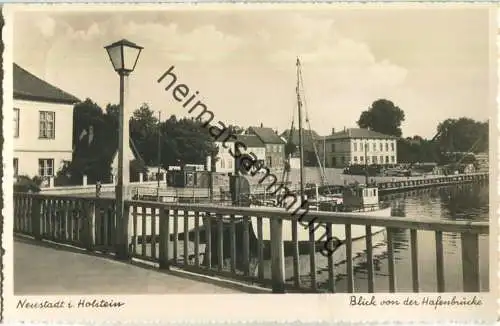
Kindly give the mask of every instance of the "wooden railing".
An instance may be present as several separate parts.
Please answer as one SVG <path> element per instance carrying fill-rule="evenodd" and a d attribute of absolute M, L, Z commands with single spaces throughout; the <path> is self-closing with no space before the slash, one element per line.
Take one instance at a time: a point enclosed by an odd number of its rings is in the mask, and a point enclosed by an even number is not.
<path fill-rule="evenodd" d="M 138 201 L 126 201 L 124 220 L 116 220 L 114 210 L 114 199 L 103 199 L 54 196 L 34 194 L 14 194 L 14 233 L 29 235 L 40 240 L 45 239 L 77 246 L 91 250 L 122 254 L 125 259 L 139 259 L 157 263 L 160 269 L 178 268 L 192 272 L 223 277 L 238 281 L 270 287 L 276 293 L 294 291 L 317 292 L 337 292 L 337 264 L 335 255 L 319 255 L 318 251 L 334 250 L 334 241 L 326 241 L 339 233 L 346 234 L 341 249 L 345 254 L 347 285 L 344 292 L 355 292 L 353 257 L 356 253 L 354 248 L 361 246 L 366 254 L 367 292 L 375 292 L 374 230 L 383 227 L 386 237 L 388 273 L 387 284 L 389 292 L 396 292 L 395 243 L 394 236 L 402 229 L 410 230 L 410 244 L 412 291 L 417 292 L 421 290 L 419 274 L 418 232 L 433 231 L 436 251 L 428 253 L 435 256 L 436 292 L 445 292 L 445 266 L 444 262 L 443 233 L 452 233 L 460 237 L 463 290 L 467 292 L 480 292 L 479 253 L 479 235 L 489 235 L 489 223 L 446 220 L 424 219 L 417 220 L 400 217 L 377 217 L 328 212 L 306 211 L 301 210 L 293 214 L 282 209 L 262 208 L 228 207 L 212 205 L 193 205 Z M 327 281 L 323 287 L 317 280 L 319 263 L 326 265 Z M 304 227 L 302 223 L 322 231 L 308 232 L 308 239 L 301 242 L 299 238 Z M 299 267 L 299 262 L 304 256 L 308 259 L 309 271 L 305 274 Z M 359 230 L 359 225 L 366 231 L 366 237 L 355 239 L 354 230 Z M 285 255 L 292 259 L 287 265 L 289 272 L 285 274 Z M 292 241 L 285 241 L 289 235 Z"/>

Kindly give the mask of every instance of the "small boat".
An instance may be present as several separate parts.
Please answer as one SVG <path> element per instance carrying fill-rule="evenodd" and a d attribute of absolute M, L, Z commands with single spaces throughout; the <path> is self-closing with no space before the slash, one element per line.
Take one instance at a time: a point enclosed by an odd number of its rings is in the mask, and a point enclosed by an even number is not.
<path fill-rule="evenodd" d="M 371 187 L 360 185 L 354 185 L 345 189 L 342 198 L 337 198 L 333 200 L 326 200 L 318 201 L 305 199 L 309 205 L 309 212 L 313 209 L 320 211 L 328 211 L 341 212 L 346 214 L 387 217 L 391 217 L 391 207 L 384 203 L 379 202 L 378 189 L 375 187 Z M 355 240 L 366 237 L 366 229 L 365 225 L 359 225 L 351 224 L 351 239 Z M 289 197 L 282 205 L 282 209 L 290 212 L 291 214 L 302 205 L 299 196 L 294 204 L 293 198 Z M 309 241 L 309 229 L 307 221 L 303 221 L 299 226 L 297 232 L 298 241 Z M 336 238 L 341 242 L 345 241 L 346 237 L 344 224 L 332 225 L 332 237 Z M 283 241 L 292 241 L 292 222 L 284 219 L 283 224 Z M 263 241 L 270 240 L 270 227 L 269 219 L 263 219 Z M 324 227 L 315 227 L 315 239 L 325 238 L 325 232 L 326 228 Z M 372 226 L 370 234 L 375 234 L 386 229 L 383 227 Z M 258 234 L 256 217 L 252 217 L 252 227 L 255 234 Z M 259 207 L 253 204 L 252 207 Z"/>

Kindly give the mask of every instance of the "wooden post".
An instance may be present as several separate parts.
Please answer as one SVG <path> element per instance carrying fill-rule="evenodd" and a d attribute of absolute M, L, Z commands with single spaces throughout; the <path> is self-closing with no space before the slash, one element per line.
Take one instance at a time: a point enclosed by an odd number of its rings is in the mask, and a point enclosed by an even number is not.
<path fill-rule="evenodd" d="M 462 233 L 461 236 L 462 258 L 463 278 L 463 292 L 480 292 L 479 269 L 479 258 L 478 239 L 478 235 L 473 233 Z"/>
<path fill-rule="evenodd" d="M 86 235 L 84 241 L 85 241 L 85 245 L 88 250 L 92 250 L 95 245 L 95 227 L 96 211 L 97 207 L 96 202 L 90 200 L 85 202 L 85 215 L 84 226 Z"/>
<path fill-rule="evenodd" d="M 115 228 L 116 250 L 117 258 L 123 260 L 127 260 L 130 258 L 130 254 L 128 245 L 129 241 L 129 236 L 128 231 L 129 227 L 129 221 L 130 205 L 128 204 L 124 204 L 122 216 L 117 215 L 116 227 Z M 115 212 L 116 215 L 116 209 Z"/>
<path fill-rule="evenodd" d="M 165 208 L 160 209 L 159 234 L 160 239 L 159 242 L 159 268 L 168 270 L 170 266 L 169 263 L 169 256 L 168 258 L 169 250 L 170 233 L 169 226 L 169 210 Z"/>
<path fill-rule="evenodd" d="M 32 197 L 31 214 L 32 235 L 33 235 L 36 240 L 41 240 L 41 213 L 40 215 L 41 201 L 42 199 L 36 197 Z"/>
<path fill-rule="evenodd" d="M 271 230 L 271 257 L 272 279 L 272 289 L 273 293 L 285 293 L 284 284 L 285 284 L 284 279 L 285 274 L 284 269 L 284 249 L 282 235 L 282 220 L 277 218 L 271 218 L 270 224 Z"/>

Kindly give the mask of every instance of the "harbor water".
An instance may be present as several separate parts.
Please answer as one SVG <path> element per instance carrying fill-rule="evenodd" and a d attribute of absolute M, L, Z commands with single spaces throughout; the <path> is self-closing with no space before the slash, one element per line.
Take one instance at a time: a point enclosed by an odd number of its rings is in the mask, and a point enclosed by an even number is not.
<path fill-rule="evenodd" d="M 391 216 L 399 216 L 417 220 L 421 219 L 483 221 L 489 221 L 489 183 L 475 183 L 424 189 L 387 195 L 380 199 L 390 203 L 392 210 Z M 437 292 L 435 239 L 433 231 L 417 231 L 418 249 L 419 292 Z M 463 292 L 463 284 L 460 234 L 443 233 L 444 267 L 445 292 Z M 395 229 L 393 235 L 396 282 L 396 292 L 412 292 L 412 273 L 410 239 L 410 231 Z M 389 277 L 387 253 L 387 235 L 385 231 L 373 235 L 374 292 L 389 292 Z M 368 292 L 368 276 L 365 239 L 360 239 L 353 242 L 354 292 Z M 481 291 L 488 291 L 489 283 L 489 235 L 480 235 L 479 240 L 479 257 L 480 287 Z M 341 245 L 334 254 L 336 292 L 347 292 L 347 277 L 345 253 L 345 246 Z M 328 275 L 327 258 L 318 252 L 316 256 L 316 280 L 318 289 L 327 289 Z M 309 287 L 311 282 L 309 253 L 305 252 L 299 258 L 300 281 L 303 287 Z M 285 252 L 285 278 L 287 283 L 293 284 L 293 259 L 291 254 Z M 256 277 L 259 269 L 256 251 L 250 250 L 250 264 L 251 272 Z M 263 267 L 265 279 L 271 279 L 271 265 L 269 260 L 264 260 Z M 242 250 L 238 245 L 243 236 L 239 228 L 236 235 L 237 246 L 236 251 L 237 256 L 243 255 Z M 178 250 L 178 259 L 182 259 L 184 235 L 179 234 Z M 188 242 L 189 257 L 193 260 L 193 234 Z M 204 249 L 204 236 L 200 238 L 200 261 L 203 261 Z M 225 247 L 229 244 L 229 232 L 225 229 L 223 242 Z M 223 270 L 229 268 L 229 258 L 225 254 Z M 183 218 L 179 218 L 179 233 L 184 232 Z M 151 254 L 151 245 L 147 244 L 144 248 L 146 256 Z M 188 230 L 192 230 L 192 219 L 188 224 Z M 169 256 L 173 256 L 171 244 Z M 155 228 L 158 232 L 159 220 Z M 212 257 L 213 264 L 218 261 Z M 141 251 L 140 244 L 136 250 Z M 224 248 L 225 253 L 230 248 Z M 157 246 L 156 254 L 160 250 Z"/>

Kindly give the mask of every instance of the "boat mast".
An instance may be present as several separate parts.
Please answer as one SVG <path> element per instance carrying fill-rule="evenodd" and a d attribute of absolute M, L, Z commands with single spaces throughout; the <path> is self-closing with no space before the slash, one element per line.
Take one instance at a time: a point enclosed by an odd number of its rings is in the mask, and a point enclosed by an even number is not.
<path fill-rule="evenodd" d="M 297 83 L 296 92 L 297 96 L 298 114 L 298 125 L 299 141 L 300 175 L 300 191 L 301 205 L 304 200 L 304 171 L 303 162 L 304 158 L 303 147 L 302 121 L 302 103 L 300 95 L 300 73 L 301 75 L 300 66 L 300 62 L 298 57 L 296 62 L 297 70 Z"/>

